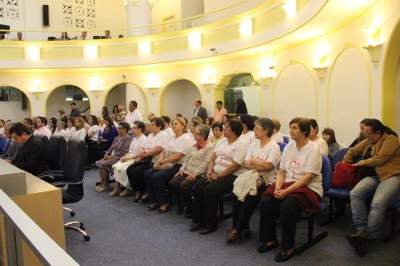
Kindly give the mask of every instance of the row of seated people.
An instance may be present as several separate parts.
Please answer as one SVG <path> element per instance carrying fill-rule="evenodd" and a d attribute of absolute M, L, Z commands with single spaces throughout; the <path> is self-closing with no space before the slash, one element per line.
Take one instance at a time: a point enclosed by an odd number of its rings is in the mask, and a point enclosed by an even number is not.
<path fill-rule="evenodd" d="M 191 232 L 198 231 L 202 235 L 214 232 L 218 226 L 217 212 L 219 199 L 223 194 L 233 192 L 233 228 L 227 237 L 227 242 L 232 243 L 241 238 L 247 239 L 251 236 L 249 221 L 258 204 L 260 205 L 259 253 L 267 252 L 279 246 L 276 231 L 276 219 L 280 220 L 282 230 L 280 242 L 281 250 L 276 257 L 276 261 L 286 261 L 294 255 L 296 224 L 300 212 L 305 211 L 309 213 L 319 212 L 323 193 L 321 172 L 322 160 L 320 149 L 309 138 L 312 127 L 310 120 L 305 118 L 294 118 L 290 123 L 290 134 L 292 141 L 285 147 L 282 156 L 278 145 L 271 139 L 274 127 L 273 121 L 267 118 L 258 119 L 254 125 L 254 136 L 257 141 L 247 142 L 241 138 L 243 131 L 243 123 L 237 119 L 228 119 L 223 128 L 224 137 L 213 146 L 208 140 L 209 128 L 201 124 L 195 127 L 194 134 L 195 145 L 186 132 L 186 121 L 181 118 L 174 118 L 171 128 L 176 135 L 168 139 L 164 130 L 164 121 L 158 117 L 152 119 L 148 137 L 143 136 L 145 125 L 137 120 L 133 126 L 134 139 L 128 135 L 129 125 L 123 122 L 119 124 L 118 130 L 119 134 L 102 160 L 98 162 L 101 182 L 95 189 L 100 192 L 109 190 L 109 175 L 114 172 L 116 184 L 110 196 L 135 194 L 134 201 L 149 202 L 148 211 L 154 210 L 161 214 L 169 210 L 168 184 L 178 203 L 177 214 L 185 212 L 185 216 L 192 219 Z M 376 119 L 365 119 L 364 124 L 364 133 L 366 138 L 349 151 L 343 161 L 350 163 L 353 157 L 363 156 L 356 165 L 362 168 L 371 168 L 375 171 L 362 179 L 351 192 L 351 205 L 355 232 L 347 235 L 349 243 L 354 246 L 358 254 L 365 255 L 366 245 L 378 236 L 383 222 L 385 210 L 395 202 L 400 200 L 400 146 L 396 134 Z M 366 205 L 372 196 L 371 211 L 367 214 Z M 123 192 L 121 186 L 126 187 Z"/>

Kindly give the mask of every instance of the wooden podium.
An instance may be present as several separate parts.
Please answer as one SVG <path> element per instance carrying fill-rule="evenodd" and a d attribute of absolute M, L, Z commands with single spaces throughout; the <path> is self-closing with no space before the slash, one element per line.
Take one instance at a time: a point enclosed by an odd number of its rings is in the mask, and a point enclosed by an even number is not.
<path fill-rule="evenodd" d="M 62 207 L 62 197 L 60 189 L 2 160 L 0 160 L 0 187 L 27 215 L 62 248 L 65 250 L 65 244 L 64 223 Z M 4 216 L 0 213 L 0 253 L 2 265 L 8 265 L 7 251 L 5 233 L 4 220 Z M 30 249 L 28 245 L 22 241 L 22 250 L 24 265 L 42 265 L 34 253 Z"/>

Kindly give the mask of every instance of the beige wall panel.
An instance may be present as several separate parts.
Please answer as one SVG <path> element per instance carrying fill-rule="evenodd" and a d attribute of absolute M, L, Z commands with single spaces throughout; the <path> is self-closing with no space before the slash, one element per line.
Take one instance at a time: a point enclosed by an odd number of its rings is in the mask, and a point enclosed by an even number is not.
<path fill-rule="evenodd" d="M 179 80 L 173 82 L 166 87 L 163 92 L 161 98 L 162 111 L 162 115 L 167 115 L 174 118 L 177 112 L 181 113 L 185 117 L 189 119 L 193 117 L 194 103 L 195 99 L 201 99 L 201 96 L 196 86 L 191 82 L 187 80 Z M 208 114 L 214 114 L 207 109 Z"/>
<path fill-rule="evenodd" d="M 300 116 L 303 117 L 316 118 L 317 114 L 316 101 L 317 97 L 316 92 L 315 83 L 312 76 L 306 67 L 301 64 L 291 64 L 281 72 L 277 79 L 273 94 L 273 117 L 279 119 L 282 125 L 281 132 L 286 134 L 289 133 L 289 123 L 292 118 Z"/>
<path fill-rule="evenodd" d="M 356 47 L 351 47 L 339 55 L 335 64 L 334 64 L 330 78 L 330 85 L 328 89 L 328 120 L 329 126 L 335 130 L 337 141 L 341 142 L 347 145 L 351 143 L 357 136 L 359 131 L 359 122 L 364 118 L 369 117 L 369 105 L 370 85 L 368 69 L 364 59 L 360 51 Z"/>

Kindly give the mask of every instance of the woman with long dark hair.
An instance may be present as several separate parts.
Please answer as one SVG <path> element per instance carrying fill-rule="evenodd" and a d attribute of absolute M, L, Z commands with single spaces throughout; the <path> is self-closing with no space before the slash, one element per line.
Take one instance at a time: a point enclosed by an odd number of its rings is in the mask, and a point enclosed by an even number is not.
<path fill-rule="evenodd" d="M 357 232 L 347 234 L 347 239 L 350 245 L 354 247 L 357 254 L 361 256 L 365 256 L 367 249 L 367 244 L 371 242 L 378 237 L 383 223 L 386 209 L 396 202 L 400 201 L 400 145 L 396 133 L 376 119 L 366 119 L 364 122 L 364 134 L 366 138 L 348 151 L 344 158 L 344 162 L 352 164 L 353 158 L 362 156 L 361 160 L 353 165 L 360 167 L 363 178 L 353 189 L 350 194 L 350 200 L 353 222 L 353 227 Z M 367 204 L 371 206 L 369 213 L 367 211 Z"/>

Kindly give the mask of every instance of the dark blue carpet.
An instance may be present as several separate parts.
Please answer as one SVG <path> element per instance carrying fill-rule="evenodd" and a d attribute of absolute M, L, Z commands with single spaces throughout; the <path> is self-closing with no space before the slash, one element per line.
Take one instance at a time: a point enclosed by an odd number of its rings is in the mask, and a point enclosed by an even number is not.
<path fill-rule="evenodd" d="M 258 228 L 259 216 L 257 210 L 252 219 L 253 238 L 249 241 L 227 245 L 224 240 L 231 228 L 231 218 L 219 223 L 219 230 L 209 235 L 202 236 L 195 232 L 189 232 L 191 221 L 176 215 L 175 205 L 166 214 L 160 214 L 146 210 L 147 205 L 132 202 L 132 198 L 108 197 L 108 193 L 99 193 L 94 191 L 95 183 L 98 179 L 98 174 L 96 170 L 85 171 L 85 197 L 78 203 L 69 205 L 76 213 L 75 218 L 83 222 L 91 238 L 89 242 L 84 241 L 82 236 L 78 233 L 73 231 L 66 231 L 67 252 L 81 265 L 275 265 L 274 258 L 279 249 L 274 250 L 264 254 L 257 254 L 256 249 L 259 244 L 258 239 Z M 358 257 L 346 241 L 345 234 L 349 231 L 351 223 L 349 210 L 346 216 L 323 228 L 315 226 L 316 233 L 327 229 L 329 236 L 299 256 L 293 258 L 284 265 L 399 265 L 400 261 L 399 251 L 400 243 L 400 235 L 387 245 L 380 239 L 370 247 L 368 254 L 363 258 Z M 299 221 L 298 226 L 295 245 L 299 245 L 306 241 L 307 225 L 306 221 Z M 389 219 L 386 219 L 384 234 L 388 231 Z M 65 214 L 65 220 L 69 222 L 72 218 Z M 326 219 L 326 214 L 319 218 Z"/>

